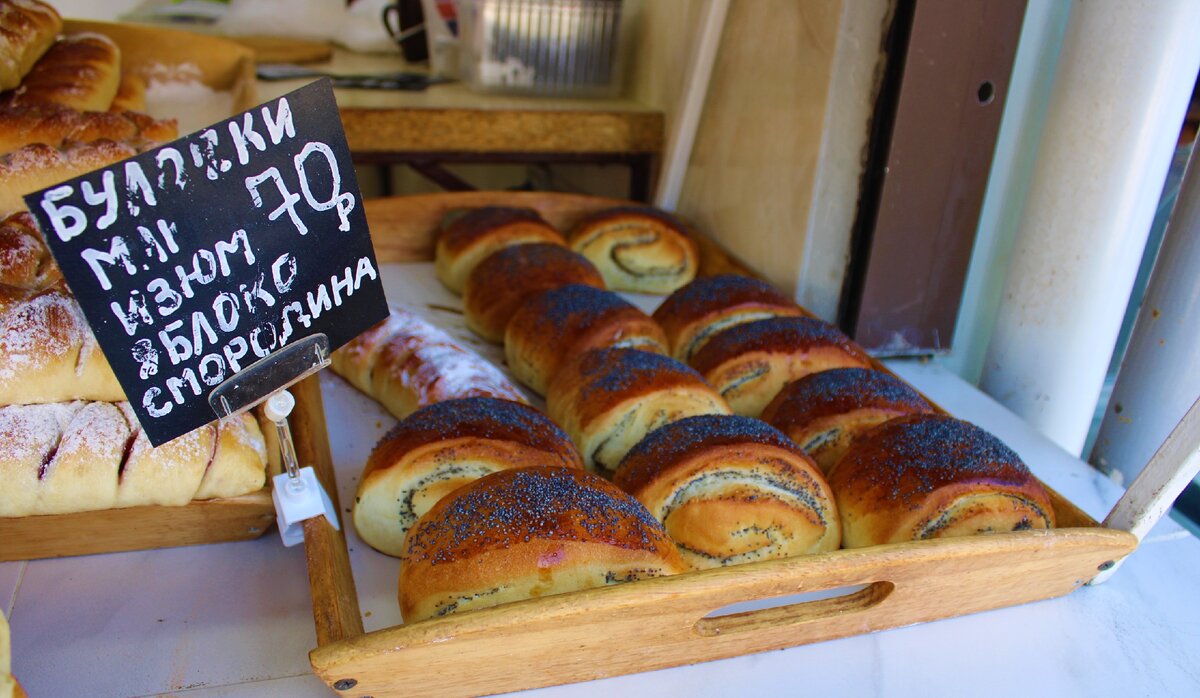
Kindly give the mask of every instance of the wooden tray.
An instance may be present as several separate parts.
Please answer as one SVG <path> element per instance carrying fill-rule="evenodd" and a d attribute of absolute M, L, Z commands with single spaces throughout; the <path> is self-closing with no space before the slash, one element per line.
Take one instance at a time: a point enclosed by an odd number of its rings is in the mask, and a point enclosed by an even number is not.
<path fill-rule="evenodd" d="M 0 562 L 181 546 L 251 539 L 262 535 L 274 520 L 274 509 L 269 488 L 235 498 L 196 502 L 180 507 L 150 506 L 46 516 L 0 518 Z M 87 31 L 106 34 L 121 47 L 123 68 L 138 72 L 159 70 L 164 66 L 189 64 L 195 67 L 203 82 L 214 90 L 231 92 L 234 113 L 256 106 L 253 51 L 223 39 L 174 30 L 132 25 L 74 20 L 64 22 L 64 33 Z"/>
<path fill-rule="evenodd" d="M 67 514 L 10 518 L 0 518 L 0 562 L 151 549 L 252 539 L 261 536 L 274 521 L 275 513 L 269 487 L 260 491 L 234 498 L 199 501 L 181 507 L 147 506 Z"/>
<path fill-rule="evenodd" d="M 63 33 L 94 32 L 106 35 L 121 48 L 122 70 L 130 70 L 147 78 L 152 78 L 176 67 L 186 67 L 189 73 L 194 73 L 202 83 L 215 91 L 232 93 L 233 110 L 228 116 L 257 106 L 255 59 L 254 50 L 228 39 L 157 26 L 68 19 L 64 21 Z M 179 117 L 187 115 L 163 115 Z"/>
<path fill-rule="evenodd" d="M 1104 528 L 1051 489 L 1059 529 L 895 544 L 713 569 L 523 601 L 364 633 L 344 537 L 323 519 L 305 522 L 305 538 L 318 647 L 309 654 L 313 671 L 339 695 L 385 697 L 484 695 L 602 678 L 811 643 L 1060 596 L 1068 593 L 1134 550 L 1138 539 L 1128 532 Z M 432 260 L 433 233 L 446 210 L 493 204 L 532 206 L 556 226 L 565 227 L 592 211 L 626 202 L 563 194 L 470 192 L 394 198 L 365 202 L 379 263 Z M 313 464 L 329 491 L 336 493 L 319 386 L 311 378 L 298 392 L 292 427 L 301 461 Z M 703 274 L 749 271 L 709 241 L 701 238 Z M 816 600 L 790 598 L 775 607 L 746 611 L 727 608 L 735 603 L 835 590 Z"/>

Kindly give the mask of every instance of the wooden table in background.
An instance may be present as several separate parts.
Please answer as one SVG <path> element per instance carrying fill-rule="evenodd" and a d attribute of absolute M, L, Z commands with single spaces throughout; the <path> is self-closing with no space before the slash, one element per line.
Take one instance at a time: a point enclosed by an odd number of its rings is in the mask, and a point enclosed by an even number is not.
<path fill-rule="evenodd" d="M 475 188 L 441 166 L 448 163 L 554 163 L 621 164 L 630 167 L 630 199 L 648 201 L 664 140 L 664 113 L 626 99 L 574 99 L 522 97 L 475 93 L 459 82 L 432 86 L 421 92 L 356 89 L 335 89 L 348 142 L 356 164 L 405 164 L 451 192 Z M 338 49 L 330 62 L 305 66 L 338 74 L 365 74 L 411 70 L 399 56 L 356 54 Z M 304 85 L 311 78 L 271 82 L 259 80 L 258 93 L 264 102 Z"/>

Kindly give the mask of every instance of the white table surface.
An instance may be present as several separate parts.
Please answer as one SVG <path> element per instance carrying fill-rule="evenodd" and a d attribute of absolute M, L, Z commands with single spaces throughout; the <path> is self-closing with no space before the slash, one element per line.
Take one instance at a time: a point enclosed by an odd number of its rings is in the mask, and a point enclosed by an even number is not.
<path fill-rule="evenodd" d="M 1062 696 L 1195 696 L 1200 692 L 1200 542 L 1173 522 L 1164 519 L 1110 582 L 1057 599 L 814 645 L 653 672 L 528 692 L 527 696 L 746 696 L 750 695 L 921 696 L 1057 695 Z M 273 530 L 257 541 L 0 565 L 0 605 L 12 619 L 14 672 L 32 698 L 176 695 L 193 698 L 331 695 L 309 671 L 307 654 L 316 644 L 302 548 L 284 548 Z M 1002 406 L 944 369 L 914 361 L 889 362 L 891 368 L 954 414 L 991 430 L 1017 451 L 1041 478 L 1095 518 L 1101 519 L 1120 495 L 1120 488 L 1031 429 Z M 393 419 L 332 374 L 322 380 L 343 506 L 350 501 L 367 452 Z M 388 627 L 400 621 L 395 596 L 397 562 L 362 545 L 350 528 L 348 539 L 366 630 Z M 456 300 L 437 285 L 427 264 L 384 269 L 390 299 L 414 298 L 452 306 Z M 436 311 L 429 316 L 472 344 L 456 316 Z"/>

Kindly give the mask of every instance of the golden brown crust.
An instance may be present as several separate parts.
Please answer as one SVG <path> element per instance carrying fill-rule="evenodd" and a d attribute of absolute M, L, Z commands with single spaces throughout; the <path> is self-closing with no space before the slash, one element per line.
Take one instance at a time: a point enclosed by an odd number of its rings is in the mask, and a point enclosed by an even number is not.
<path fill-rule="evenodd" d="M 32 215 L 27 212 L 18 212 L 0 221 L 0 283 L 27 290 L 41 290 L 53 285 L 62 278 L 61 272 L 49 251 Z"/>
<path fill-rule="evenodd" d="M 405 454 L 427 445 L 462 438 L 472 438 L 516 442 L 544 455 L 542 465 L 582 468 L 582 463 L 567 434 L 546 416 L 530 406 L 506 400 L 486 397 L 472 397 L 445 401 L 424 407 L 400 422 L 383 437 L 372 451 L 363 473 L 364 479 L 377 470 L 394 467 Z"/>
<path fill-rule="evenodd" d="M 126 70 L 121 73 L 120 81 L 111 105 L 108 111 L 113 113 L 136 112 L 144 112 L 146 107 L 145 98 L 147 86 L 145 78 L 136 72 Z"/>
<path fill-rule="evenodd" d="M 571 359 L 552 383 L 547 396 L 547 411 L 560 425 L 567 419 L 556 419 L 555 414 L 564 414 L 568 409 L 560 403 L 568 394 L 573 398 L 570 421 L 586 426 L 635 396 L 680 389 L 697 391 L 710 396 L 715 403 L 721 401 L 699 374 L 681 363 L 659 354 L 632 349 L 616 348 L 589 351 Z"/>
<path fill-rule="evenodd" d="M 0 405 L 15 405 L 69 401 L 77 399 L 115 402 L 125 400 L 122 390 L 93 336 L 78 304 L 62 281 L 44 289 L 34 290 L 0 287 Z"/>
<path fill-rule="evenodd" d="M 508 323 L 504 339 L 506 358 L 510 369 L 519 380 L 539 394 L 544 395 L 550 383 L 568 357 L 577 355 L 589 350 L 613 347 L 635 348 L 665 354 L 667 342 L 660 327 L 646 314 L 613 292 L 582 285 L 572 284 L 536 294 L 523 303 Z"/>
<path fill-rule="evenodd" d="M 441 500 L 409 530 L 404 546 L 399 583 L 399 600 L 405 623 L 521 599 L 682 572 L 687 568 L 660 524 L 636 500 L 597 476 L 569 468 L 527 468 L 494 473 L 467 485 Z"/>
<path fill-rule="evenodd" d="M 863 434 L 835 467 L 829 477 L 842 518 L 844 547 L 859 547 L 911 540 L 968 535 L 984 532 L 1050 528 L 1054 525 L 1054 510 L 1045 490 L 1013 451 L 988 432 L 966 422 L 942 415 L 912 415 L 891 420 Z"/>
<path fill-rule="evenodd" d="M 737 325 L 714 336 L 693 357 L 690 363 L 729 403 L 735 413 L 750 416 L 758 416 L 785 384 L 809 374 L 840 367 L 871 367 L 870 359 L 863 350 L 831 324 L 810 317 L 776 317 Z"/>
<path fill-rule="evenodd" d="M 736 325 L 771 317 L 798 316 L 806 315 L 801 307 L 763 281 L 739 275 L 718 275 L 698 279 L 677 290 L 662 303 L 652 316 L 663 328 L 671 344 L 672 356 L 687 363 L 713 335 Z"/>
<path fill-rule="evenodd" d="M 468 278 L 464 293 L 465 320 L 468 327 L 488 341 L 502 343 L 508 322 L 525 301 L 538 292 L 571 284 L 581 284 L 604 289 L 604 281 L 593 265 L 581 256 L 562 246 L 542 243 L 511 246 L 493 253 L 477 265 Z"/>
<path fill-rule="evenodd" d="M 353 515 L 357 530 L 365 542 L 384 553 L 397 556 L 402 552 L 404 537 L 409 527 L 445 495 L 491 472 L 526 467 L 564 467 L 582 469 L 582 463 L 567 434 L 537 410 L 522 404 L 490 398 L 468 398 L 442 402 L 421 409 L 402 421 L 380 440 L 370 455 L 358 488 Z"/>
<path fill-rule="evenodd" d="M 746 417 L 709 415 L 686 418 L 651 432 L 628 453 L 614 477 L 614 483 L 637 498 L 663 523 L 687 562 L 695 569 L 834 550 L 841 544 L 841 525 L 830 489 L 812 461 L 784 435 L 760 421 Z"/>
<path fill-rule="evenodd" d="M 917 391 L 895 377 L 880 371 L 858 368 L 839 368 L 808 375 L 786 385 L 764 410 L 761 418 L 787 435 L 811 456 L 827 475 L 847 449 L 856 436 L 885 421 L 902 415 L 932 413 L 933 409 Z"/>
<path fill-rule="evenodd" d="M 697 373 L 681 363 L 662 355 L 633 349 L 618 348 L 588 351 L 569 360 L 551 383 L 547 392 L 547 413 L 566 430 L 580 451 L 587 468 L 604 474 L 614 470 L 631 447 L 650 431 L 673 421 L 698 414 L 729 414 L 729 407 Z"/>
<path fill-rule="evenodd" d="M 566 242 L 562 235 L 532 209 L 496 206 L 470 210 L 448 223 L 439 233 L 435 250 L 435 270 L 440 280 L 453 291 L 461 294 L 473 269 L 488 256 L 505 247 L 519 244 L 544 243 L 565 246 Z"/>
<path fill-rule="evenodd" d="M 195 499 L 238 496 L 261 489 L 265 481 L 265 452 L 253 418 L 244 414 L 218 425 L 208 425 L 156 448 L 151 446 L 139 429 L 128 403 L 76 402 L 37 405 L 14 405 L 0 408 L 0 438 L 7 446 L 0 454 L 0 516 L 56 514 L 120 507 L 155 505 L 183 505 Z"/>
<path fill-rule="evenodd" d="M 17 87 L 23 77 L 54 42 L 62 27 L 61 17 L 53 7 L 38 0 L 1 0 L 0 5 L 0 90 L 7 90 Z"/>
<path fill-rule="evenodd" d="M 29 145 L 0 157 L 0 216 L 26 209 L 23 195 L 54 185 L 63 181 L 135 155 L 138 151 L 130 145 L 107 140 L 101 140 L 89 143 L 66 143 L 62 149 L 40 144 Z"/>
<path fill-rule="evenodd" d="M 20 106 L 0 105 L 0 153 L 10 153 L 28 145 L 39 144 L 56 148 L 66 148 L 72 143 L 90 143 L 102 140 L 109 140 L 127 143 L 136 151 L 178 138 L 177 122 L 173 119 L 159 120 L 134 111 L 116 112 L 84 112 L 63 107 L 48 105 Z"/>
<path fill-rule="evenodd" d="M 111 106 L 120 84 L 120 49 L 109 37 L 100 34 L 88 32 L 63 36 L 51 46 L 25 77 L 17 88 L 5 95 L 4 102 L 13 106 L 36 105 L 54 105 L 82 111 L 107 111 Z"/>
<path fill-rule="evenodd" d="M 588 258 L 602 274 L 608 287 L 620 291 L 665 294 L 673 292 L 693 279 L 698 268 L 699 254 L 697 244 L 689 237 L 686 225 L 674 217 L 660 210 L 647 207 L 621 207 L 600 211 L 586 218 L 577 225 L 570 235 L 570 247 Z"/>

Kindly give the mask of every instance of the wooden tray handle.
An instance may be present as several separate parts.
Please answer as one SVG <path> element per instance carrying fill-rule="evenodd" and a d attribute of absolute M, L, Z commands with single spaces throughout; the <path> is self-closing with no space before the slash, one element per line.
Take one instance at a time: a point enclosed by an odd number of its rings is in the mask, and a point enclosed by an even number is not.
<path fill-rule="evenodd" d="M 749 631 L 758 631 L 764 628 L 782 627 L 809 623 L 871 609 L 884 602 L 896 587 L 894 583 L 886 581 L 878 581 L 863 585 L 852 591 L 811 601 L 805 601 L 748 611 L 724 614 L 715 611 L 697 621 L 694 626 L 694 631 L 703 636 L 717 636 Z"/>
<path fill-rule="evenodd" d="M 317 647 L 309 656 L 315 672 L 340 695 L 408 698 L 485 695 L 655 669 L 833 639 L 1058 596 L 1076 588 L 1095 574 L 1097 566 L 1128 553 L 1137 543 L 1132 535 L 1099 527 L 932 540 L 758 562 L 526 600 L 383 629 Z"/>

